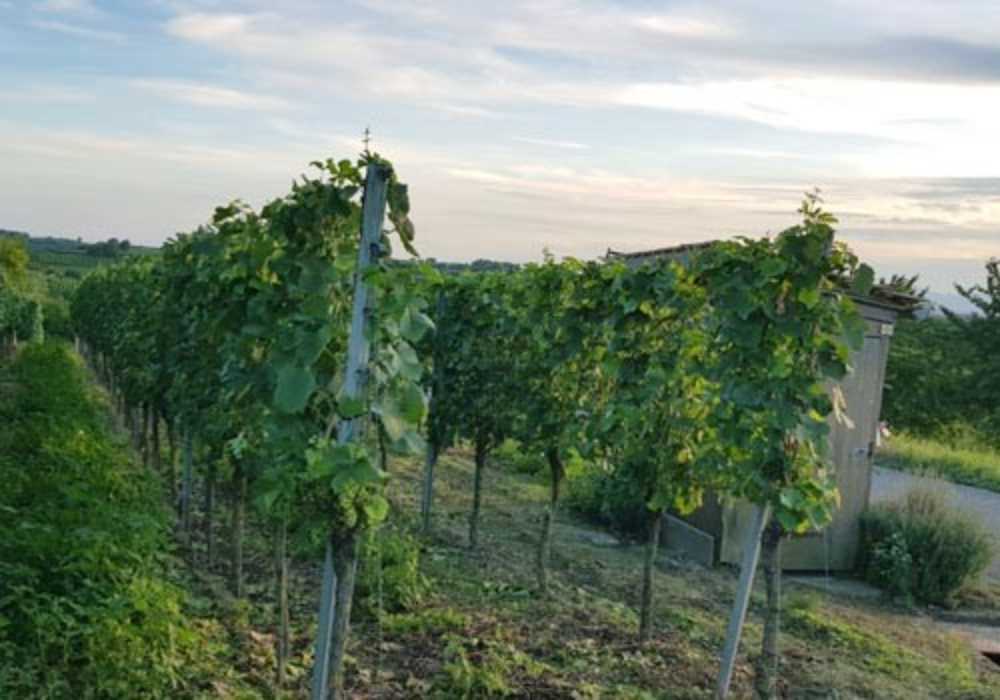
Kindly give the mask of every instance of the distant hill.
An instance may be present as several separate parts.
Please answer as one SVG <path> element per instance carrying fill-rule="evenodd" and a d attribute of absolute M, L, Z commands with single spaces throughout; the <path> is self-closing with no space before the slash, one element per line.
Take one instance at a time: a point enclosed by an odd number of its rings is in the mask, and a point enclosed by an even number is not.
<path fill-rule="evenodd" d="M 977 309 L 967 300 L 956 292 L 949 293 L 932 292 L 928 292 L 927 299 L 936 305 L 935 313 L 941 314 L 940 308 L 946 308 L 960 315 L 964 315 L 976 313 Z"/>
<path fill-rule="evenodd" d="M 25 232 L 0 229 L 0 237 L 16 237 L 24 240 L 30 256 L 30 268 L 39 271 L 61 274 L 70 277 L 80 277 L 88 271 L 98 266 L 116 261 L 126 256 L 159 254 L 159 248 L 147 246 L 133 245 L 126 239 L 109 238 L 106 242 L 88 243 L 81 240 L 49 236 L 35 236 Z"/>
<path fill-rule="evenodd" d="M 0 237 L 17 237 L 24 240 L 29 252 L 31 269 L 73 277 L 80 277 L 95 267 L 113 262 L 129 255 L 158 255 L 161 249 L 157 247 L 133 245 L 126 239 L 110 238 L 104 242 L 88 243 L 78 239 L 50 236 L 38 236 L 23 232 L 0 228 Z M 446 273 L 498 271 L 510 272 L 521 268 L 519 264 L 507 262 L 479 259 L 469 263 L 438 261 L 432 257 L 425 260 Z"/>

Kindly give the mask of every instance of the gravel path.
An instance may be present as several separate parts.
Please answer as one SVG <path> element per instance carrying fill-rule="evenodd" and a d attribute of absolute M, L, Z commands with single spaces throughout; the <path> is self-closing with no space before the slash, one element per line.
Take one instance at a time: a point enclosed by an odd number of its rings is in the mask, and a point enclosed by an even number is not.
<path fill-rule="evenodd" d="M 935 478 L 918 476 L 890 469 L 875 467 L 873 471 L 871 494 L 871 503 L 902 498 L 913 486 L 922 486 L 948 493 L 953 504 L 968 513 L 978 516 L 986 527 L 993 535 L 997 545 L 997 552 L 992 564 L 986 575 L 993 580 L 1000 581 L 1000 494 L 991 491 L 955 484 Z"/>

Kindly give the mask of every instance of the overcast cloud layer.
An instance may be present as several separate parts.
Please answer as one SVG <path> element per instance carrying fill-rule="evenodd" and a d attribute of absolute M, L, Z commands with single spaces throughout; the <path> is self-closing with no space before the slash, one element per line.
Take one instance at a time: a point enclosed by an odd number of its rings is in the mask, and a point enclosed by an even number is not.
<path fill-rule="evenodd" d="M 1000 203 L 1000 2 L 901 0 L 794 3 L 728 2 L 408 1 L 387 0 L 266 2 L 61 0 L 0 2 L 0 227 L 97 239 L 115 235 L 152 245 L 206 220 L 214 206 L 237 196 L 257 204 L 283 193 L 311 159 L 356 155 L 365 125 L 411 187 L 421 251 L 443 259 L 537 259 L 543 250 L 584 257 L 740 234 L 761 234 L 791 225 L 802 191 L 818 185 L 842 223 L 842 236 L 881 273 L 916 272 L 938 292 L 980 279 L 984 260 L 997 252 Z"/>

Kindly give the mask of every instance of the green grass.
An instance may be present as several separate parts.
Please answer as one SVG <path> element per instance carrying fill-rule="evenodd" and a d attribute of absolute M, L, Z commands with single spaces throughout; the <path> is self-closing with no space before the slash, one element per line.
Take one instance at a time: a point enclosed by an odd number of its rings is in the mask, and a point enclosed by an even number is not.
<path fill-rule="evenodd" d="M 735 572 L 724 567 L 710 570 L 664 557 L 656 575 L 655 634 L 648 648 L 636 643 L 638 597 L 643 547 L 625 542 L 619 547 L 596 547 L 585 536 L 591 528 L 563 510 L 554 529 L 552 594 L 546 597 L 535 594 L 533 568 L 534 544 L 547 495 L 544 479 L 492 462 L 485 473 L 481 551 L 471 553 L 465 546 L 472 468 L 468 452 L 456 449 L 443 456 L 439 465 L 433 536 L 423 539 L 422 572 L 435 584 L 418 611 L 383 617 L 382 626 L 359 615 L 350 647 L 354 662 L 347 678 L 352 697 L 490 697 L 659 699 L 711 697 L 736 580 Z M 789 583 L 789 600 L 783 618 L 782 692 L 785 697 L 964 698 L 1000 698 L 1000 675 L 958 638 L 904 612 L 881 604 L 805 593 Z M 395 458 L 390 494 L 398 527 L 415 528 L 421 460 Z M 751 697 L 752 659 L 760 645 L 763 596 L 759 586 L 755 593 L 736 674 L 733 697 Z M 300 578 L 297 599 L 313 603 L 316 581 Z M 308 649 L 309 638 L 299 636 L 298 648 Z"/>
<path fill-rule="evenodd" d="M 392 528 L 416 536 L 421 548 L 420 572 L 433 584 L 415 608 L 392 613 L 355 607 L 347 664 L 347 696 L 358 700 L 426 698 L 437 699 L 516 698 L 603 700 L 711 699 L 737 574 L 726 566 L 709 570 L 664 555 L 657 570 L 653 640 L 644 648 L 637 643 L 637 612 L 644 546 L 626 541 L 618 546 L 597 546 L 589 540 L 593 528 L 562 509 L 555 523 L 549 596 L 536 594 L 533 562 L 536 538 L 549 491 L 543 477 L 520 473 L 515 462 L 491 461 L 485 473 L 480 550 L 470 551 L 466 544 L 473 466 L 468 450 L 459 449 L 443 454 L 438 465 L 432 535 L 418 534 L 421 459 L 393 456 L 389 469 Z M 793 698 L 1000 698 L 1000 674 L 963 641 L 906 611 L 873 601 L 818 595 L 789 582 L 787 605 L 783 614 L 781 696 Z M 247 602 L 216 604 L 207 589 L 200 598 L 230 633 L 229 651 L 235 679 L 219 679 L 228 688 L 253 686 L 241 697 L 293 699 L 308 696 L 319 582 L 317 554 L 298 548 L 291 571 L 292 653 L 285 693 L 272 695 L 274 610 L 270 533 L 252 518 L 247 551 Z M 733 698 L 752 698 L 753 658 L 761 645 L 762 586 L 756 586 L 734 679 Z M 200 559 L 199 576 L 223 591 L 227 569 L 225 515 L 218 513 L 220 558 L 210 573 Z"/>
<path fill-rule="evenodd" d="M 988 448 L 971 445 L 959 445 L 940 440 L 920 438 L 904 434 L 900 434 L 893 437 L 882 451 L 878 460 L 880 466 L 923 475 L 936 476 L 957 483 L 1000 492 L 1000 454 Z"/>

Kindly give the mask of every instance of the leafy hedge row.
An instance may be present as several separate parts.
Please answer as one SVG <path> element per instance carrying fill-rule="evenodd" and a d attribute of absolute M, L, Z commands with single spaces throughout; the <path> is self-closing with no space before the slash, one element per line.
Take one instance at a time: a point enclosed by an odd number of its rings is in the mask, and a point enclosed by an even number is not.
<path fill-rule="evenodd" d="M 63 698 L 184 697 L 200 638 L 186 623 L 181 612 L 182 592 L 163 578 L 162 552 L 166 551 L 166 518 L 157 479 L 137 466 L 109 430 L 107 414 L 88 382 L 81 364 L 64 344 L 26 346 L 8 367 L 0 369 L 0 549 L 0 698 Z"/>

